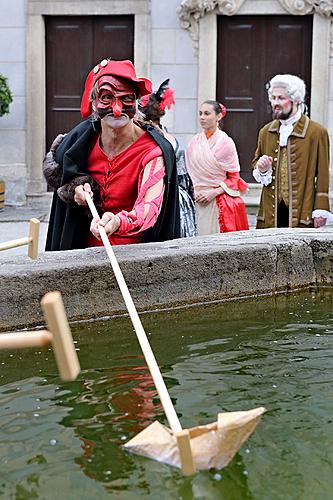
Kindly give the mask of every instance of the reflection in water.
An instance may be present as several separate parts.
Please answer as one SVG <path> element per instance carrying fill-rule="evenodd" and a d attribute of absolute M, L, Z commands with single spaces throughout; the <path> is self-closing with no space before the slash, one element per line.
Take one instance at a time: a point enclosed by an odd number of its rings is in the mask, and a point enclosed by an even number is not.
<path fill-rule="evenodd" d="M 0 494 L 7 498 L 54 498 L 75 499 L 107 498 L 111 495 L 128 500 L 140 498 L 183 499 L 292 499 L 330 498 L 333 482 L 331 472 L 333 461 L 332 412 L 333 346 L 332 297 L 330 293 L 306 294 L 239 304 L 234 309 L 231 304 L 207 307 L 143 317 L 154 350 L 182 423 L 184 427 L 212 422 L 220 410 L 232 411 L 263 405 L 269 410 L 255 432 L 227 468 L 221 471 L 201 472 L 190 478 L 183 478 L 179 471 L 153 461 L 126 453 L 120 445 L 156 419 L 167 423 L 148 370 L 145 365 L 127 318 L 115 319 L 109 322 L 74 326 L 73 335 L 78 341 L 80 362 L 83 369 L 77 381 L 67 383 L 59 382 L 56 366 L 49 350 L 0 353 L 0 403 Z"/>
<path fill-rule="evenodd" d="M 106 406 L 107 413 L 118 414 L 112 419 L 115 421 L 126 420 L 132 422 L 131 432 L 138 432 L 151 423 L 152 419 L 163 411 L 161 404 L 154 404 L 153 401 L 157 394 L 155 387 L 147 366 L 131 366 L 132 357 L 123 358 L 126 366 L 117 366 L 114 370 L 105 372 L 104 376 L 99 375 L 98 382 L 94 379 L 88 380 L 86 377 L 84 383 L 80 396 L 79 401 L 89 404 L 102 404 L 101 398 L 107 398 L 102 401 Z M 142 360 L 139 356 L 133 359 Z"/>
<path fill-rule="evenodd" d="M 158 398 L 156 400 L 157 392 L 147 367 L 137 363 L 142 363 L 142 356 L 127 356 L 120 359 L 126 365 L 102 370 L 85 372 L 81 373 L 84 379 L 76 398 L 72 393 L 57 400 L 61 406 L 73 406 L 73 410 L 62 420 L 61 424 L 75 429 L 75 434 L 82 442 L 83 455 L 75 460 L 88 476 L 104 482 L 108 474 L 104 471 L 112 469 L 112 480 L 128 477 L 132 457 L 128 457 L 127 463 L 128 467 L 124 467 L 124 454 L 121 448 L 121 444 L 150 424 L 156 418 L 163 414 L 163 410 Z M 109 450 L 104 449 L 107 442 Z"/>

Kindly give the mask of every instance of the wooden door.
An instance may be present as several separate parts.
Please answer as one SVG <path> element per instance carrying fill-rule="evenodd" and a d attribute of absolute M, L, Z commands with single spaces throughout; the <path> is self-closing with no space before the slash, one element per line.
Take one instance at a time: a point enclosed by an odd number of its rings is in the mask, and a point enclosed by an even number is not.
<path fill-rule="evenodd" d="M 276 73 L 290 73 L 301 77 L 305 81 L 307 89 L 306 101 L 309 108 L 310 100 L 311 64 L 312 54 L 312 16 L 273 16 L 218 16 L 217 78 L 217 88 L 216 93 L 217 99 L 224 103 L 228 112 L 224 122 L 224 130 L 230 134 L 235 141 L 240 159 L 242 177 L 249 182 L 254 182 L 252 175 L 251 163 L 256 147 L 258 132 L 261 127 L 272 119 L 270 106 L 268 102 L 266 84 Z"/>
<path fill-rule="evenodd" d="M 81 120 L 80 111 L 80 104 L 86 77 L 93 66 L 104 58 L 110 57 L 117 60 L 128 59 L 133 61 L 134 45 L 134 16 L 97 16 L 93 17 L 83 16 L 76 16 L 46 17 L 46 141 L 47 150 L 58 133 L 66 132 Z"/>

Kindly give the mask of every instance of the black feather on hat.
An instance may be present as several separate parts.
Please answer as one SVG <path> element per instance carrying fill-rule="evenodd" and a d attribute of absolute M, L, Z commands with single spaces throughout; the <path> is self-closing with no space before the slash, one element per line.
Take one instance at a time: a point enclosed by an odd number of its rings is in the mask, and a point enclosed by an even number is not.
<path fill-rule="evenodd" d="M 169 85 L 170 78 L 169 80 L 169 78 L 167 79 L 161 83 L 158 89 L 155 93 L 156 98 L 160 101 L 163 99 L 163 95 L 166 90 L 168 89 Z"/>

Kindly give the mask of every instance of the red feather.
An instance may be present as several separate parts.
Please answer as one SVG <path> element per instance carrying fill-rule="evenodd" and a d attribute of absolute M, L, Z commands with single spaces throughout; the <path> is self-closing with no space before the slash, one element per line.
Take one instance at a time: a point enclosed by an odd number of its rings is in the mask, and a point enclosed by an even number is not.
<path fill-rule="evenodd" d="M 176 104 L 175 103 L 174 98 L 174 90 L 169 87 L 169 88 L 166 89 L 164 93 L 161 101 L 159 105 L 159 107 L 162 111 L 163 110 L 166 108 L 170 109 L 172 105 Z"/>

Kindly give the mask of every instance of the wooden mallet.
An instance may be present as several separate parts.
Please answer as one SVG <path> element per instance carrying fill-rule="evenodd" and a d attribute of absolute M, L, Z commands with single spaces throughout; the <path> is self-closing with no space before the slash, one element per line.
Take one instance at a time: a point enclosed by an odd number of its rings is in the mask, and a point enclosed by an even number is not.
<path fill-rule="evenodd" d="M 0 251 L 18 247 L 21 246 L 28 245 L 28 256 L 33 260 L 37 259 L 38 253 L 38 244 L 39 236 L 40 222 L 37 218 L 32 218 L 29 223 L 29 236 L 1 243 L 0 244 Z"/>
<path fill-rule="evenodd" d="M 16 349 L 30 347 L 41 347 L 52 343 L 53 348 L 58 368 L 60 375 L 63 380 L 75 380 L 80 372 L 80 365 L 74 345 L 64 306 L 60 292 L 56 291 L 45 294 L 41 301 L 41 304 L 48 330 L 17 332 L 13 332 L 0 334 L 0 349 Z"/>

